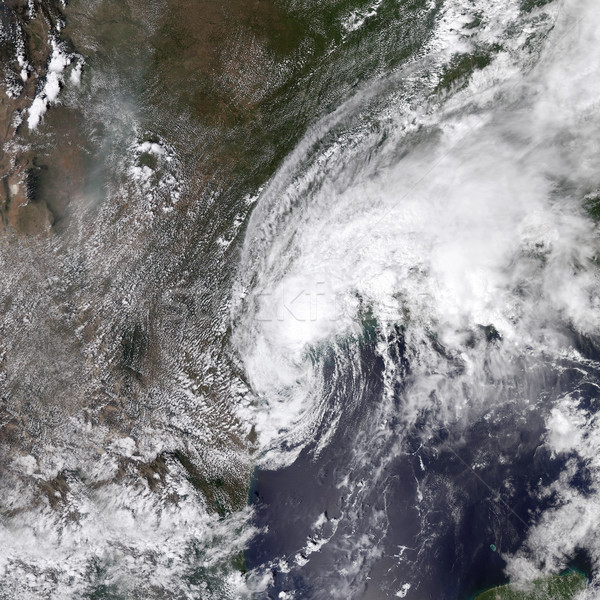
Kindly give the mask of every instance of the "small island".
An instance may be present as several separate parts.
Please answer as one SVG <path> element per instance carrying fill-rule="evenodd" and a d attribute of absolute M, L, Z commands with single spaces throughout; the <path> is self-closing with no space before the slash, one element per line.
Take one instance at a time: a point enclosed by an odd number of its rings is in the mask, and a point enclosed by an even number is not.
<path fill-rule="evenodd" d="M 570 570 L 561 575 L 555 575 L 542 579 L 537 580 L 532 583 L 529 589 L 518 589 L 514 586 L 509 584 L 496 587 L 483 592 L 475 596 L 474 600 L 573 600 L 577 593 L 585 589 L 586 585 L 586 577 L 580 571 Z"/>

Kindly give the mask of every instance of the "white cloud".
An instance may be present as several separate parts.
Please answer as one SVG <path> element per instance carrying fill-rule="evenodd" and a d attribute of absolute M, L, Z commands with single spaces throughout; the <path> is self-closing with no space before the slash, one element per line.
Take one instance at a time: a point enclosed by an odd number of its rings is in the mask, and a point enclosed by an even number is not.
<path fill-rule="evenodd" d="M 28 126 L 30 130 L 35 130 L 39 125 L 50 104 L 55 103 L 57 100 L 62 86 L 64 82 L 63 74 L 67 66 L 71 64 L 73 56 L 65 52 L 57 42 L 52 39 L 52 54 L 49 61 L 45 84 L 42 90 L 37 95 L 28 111 Z M 81 69 L 80 62 L 71 73 L 71 81 L 78 85 Z"/>
<path fill-rule="evenodd" d="M 578 411 L 574 402 L 566 399 L 562 401 L 558 407 L 552 409 L 546 424 L 548 432 L 547 435 L 548 442 L 553 451 L 557 453 L 569 452 L 580 447 L 582 436 L 582 430 L 586 422 L 585 416 Z"/>
<path fill-rule="evenodd" d="M 386 131 L 386 142 L 373 151 L 372 123 L 360 122 L 360 107 L 377 97 L 377 84 L 363 90 L 308 134 L 263 192 L 248 227 L 241 270 L 244 299 L 238 303 L 236 341 L 251 383 L 259 398 L 255 417 L 264 443 L 308 439 L 323 410 L 319 366 L 309 351 L 356 335 L 359 305 L 369 306 L 379 324 L 411 322 L 406 334 L 414 388 L 407 411 L 414 416 L 435 390 L 447 414 L 469 409 L 477 398 L 492 399 L 497 392 L 486 387 L 488 363 L 482 359 L 480 350 L 465 346 L 469 333 L 491 323 L 504 340 L 493 365 L 499 378 L 509 376 L 517 357 L 526 352 L 558 356 L 564 351 L 565 322 L 586 333 L 598 331 L 598 276 L 592 260 L 599 248 L 594 226 L 581 209 L 579 197 L 557 197 L 557 183 L 563 176 L 587 186 L 598 171 L 596 141 L 600 131 L 597 105 L 600 60 L 589 60 L 589 47 L 599 48 L 594 28 L 570 29 L 570 13 L 561 13 L 553 42 L 548 42 L 538 65 L 534 69 L 524 49 L 532 32 L 507 39 L 505 33 L 520 16 L 517 3 L 483 3 L 477 7 L 493 24 L 480 33 L 491 43 L 493 36 L 514 49 L 511 60 L 504 52 L 479 74 L 473 85 L 435 109 L 419 110 L 431 88 L 419 87 L 439 57 L 450 57 L 460 34 L 459 3 L 451 5 L 433 37 L 431 53 L 394 76 L 394 100 L 382 110 L 380 127 Z M 432 331 L 450 354 L 460 356 L 466 371 L 453 379 L 444 375 L 454 369 L 431 344 Z M 329 135 L 329 130 L 347 121 L 352 134 Z M 550 21 L 536 20 L 537 26 L 550 28 Z M 579 10 L 591 10 L 584 2 L 578 2 Z M 323 149 L 312 155 L 318 139 Z"/>

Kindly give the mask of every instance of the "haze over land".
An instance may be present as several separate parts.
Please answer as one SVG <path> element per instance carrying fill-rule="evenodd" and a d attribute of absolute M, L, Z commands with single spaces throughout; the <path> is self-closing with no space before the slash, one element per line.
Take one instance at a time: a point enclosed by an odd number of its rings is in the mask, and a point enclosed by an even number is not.
<path fill-rule="evenodd" d="M 598 435 L 598 283 L 600 22 L 593 0 L 509 1 L 411 0 L 111 1 L 6 0 L 0 9 L 3 91 L 0 103 L 2 185 L 0 189 L 0 372 L 2 476 L 0 480 L 0 597 L 7 598 L 357 598 L 461 599 L 507 581 L 526 583 L 575 565 L 590 578 L 582 598 L 595 598 L 600 550 Z"/>

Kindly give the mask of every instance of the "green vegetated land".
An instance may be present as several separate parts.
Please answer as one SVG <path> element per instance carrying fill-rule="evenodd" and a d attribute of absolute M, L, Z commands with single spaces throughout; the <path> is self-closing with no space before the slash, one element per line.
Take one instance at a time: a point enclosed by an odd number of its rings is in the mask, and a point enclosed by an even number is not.
<path fill-rule="evenodd" d="M 586 586 L 586 579 L 584 575 L 577 571 L 570 571 L 563 575 L 556 575 L 534 581 L 529 589 L 522 589 L 520 590 L 509 584 L 494 588 L 477 595 L 474 600 L 573 600 L 578 592 L 582 591 Z"/>

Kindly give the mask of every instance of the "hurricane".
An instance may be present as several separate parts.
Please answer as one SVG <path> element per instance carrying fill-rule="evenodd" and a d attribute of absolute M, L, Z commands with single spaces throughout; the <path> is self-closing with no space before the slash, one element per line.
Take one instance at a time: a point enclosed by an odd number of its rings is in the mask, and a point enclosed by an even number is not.
<path fill-rule="evenodd" d="M 493 542 L 515 581 L 566 567 L 578 552 L 597 562 L 597 495 L 595 398 L 598 384 L 598 236 L 590 210 L 597 196 L 598 83 L 597 19 L 591 2 L 553 4 L 526 20 L 511 3 L 447 6 L 424 49 L 392 74 L 372 79 L 311 129 L 261 193 L 247 229 L 242 249 L 234 339 L 256 398 L 253 408 L 263 452 L 265 508 L 258 520 L 269 529 L 254 552 L 256 563 L 274 569 L 272 586 L 286 597 L 334 598 L 445 597 L 478 587 L 469 565 L 498 568 L 487 545 Z M 496 51 L 454 94 L 442 91 L 432 74 L 461 43 L 466 50 L 485 43 Z M 470 34 L 468 10 L 490 20 L 479 32 Z"/>
<path fill-rule="evenodd" d="M 0 281 L 0 597 L 4 600 L 468 600 L 592 600 L 600 596 L 600 14 L 594 0 L 208 0 L 93 0 L 7 0 L 0 7 Z"/>

